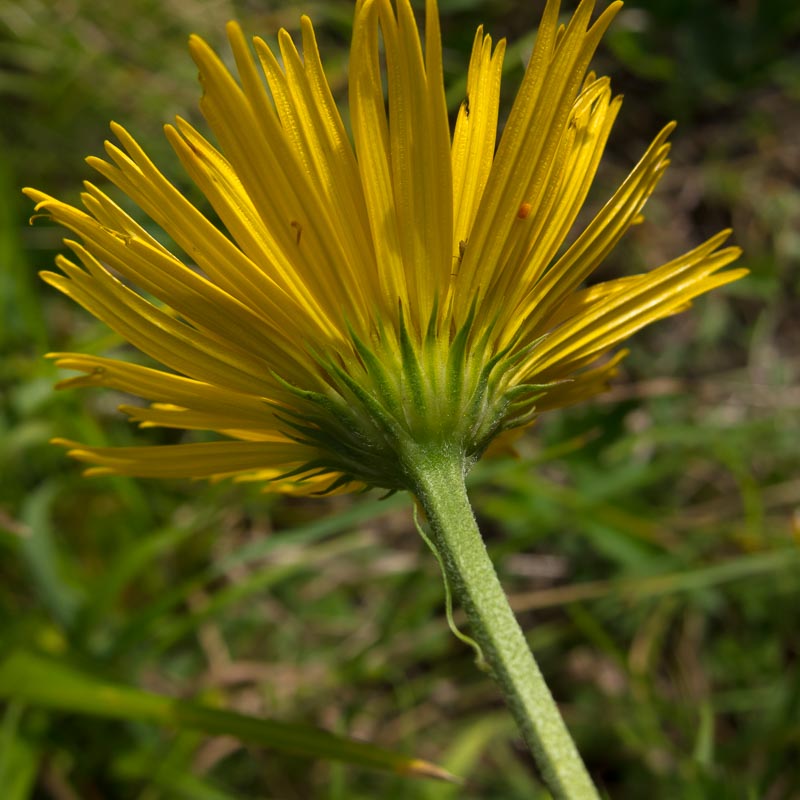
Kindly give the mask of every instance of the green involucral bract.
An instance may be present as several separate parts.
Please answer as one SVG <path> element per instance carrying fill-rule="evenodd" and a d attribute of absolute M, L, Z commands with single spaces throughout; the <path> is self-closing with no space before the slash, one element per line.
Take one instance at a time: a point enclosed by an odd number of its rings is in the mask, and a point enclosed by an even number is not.
<path fill-rule="evenodd" d="M 325 372 L 329 390 L 325 393 L 307 391 L 283 382 L 297 396 L 295 409 L 277 408 L 276 413 L 286 427 L 286 435 L 318 451 L 318 457 L 285 475 L 309 478 L 337 471 L 341 476 L 321 491 L 328 492 L 352 482 L 391 490 L 414 489 L 412 463 L 418 448 L 441 445 L 460 453 L 468 470 L 498 434 L 528 424 L 535 416 L 535 400 L 548 385 L 514 384 L 515 366 L 538 342 L 520 348 L 515 340 L 500 351 L 491 352 L 493 324 L 476 325 L 474 305 L 464 324 L 455 331 L 438 331 L 436 306 L 424 333 L 410 330 L 400 310 L 399 334 L 390 333 L 382 326 L 367 344 L 350 328 L 354 357 L 346 362 L 316 354 L 317 361 Z"/>

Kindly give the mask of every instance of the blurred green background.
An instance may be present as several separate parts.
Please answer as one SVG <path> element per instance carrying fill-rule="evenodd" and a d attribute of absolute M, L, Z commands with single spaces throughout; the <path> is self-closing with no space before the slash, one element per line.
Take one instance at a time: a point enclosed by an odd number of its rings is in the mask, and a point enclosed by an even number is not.
<path fill-rule="evenodd" d="M 48 440 L 55 435 L 100 444 L 174 440 L 170 433 L 134 430 L 115 410 L 123 398 L 110 392 L 53 392 L 56 370 L 40 357 L 47 350 L 101 352 L 120 346 L 115 336 L 36 279 L 61 246 L 62 231 L 43 222 L 29 228 L 30 209 L 18 189 L 28 184 L 74 202 L 89 171 L 81 157 L 101 151 L 110 118 L 127 125 L 162 168 L 190 192 L 159 129 L 178 112 L 201 125 L 195 104 L 199 93 L 184 41 L 194 31 L 223 48 L 223 24 L 231 17 L 271 41 L 280 25 L 297 32 L 300 12 L 314 19 L 332 86 L 344 98 L 352 5 L 348 2 L 275 4 L 270 0 L 4 0 L 0 13 L 0 658 L 24 649 L 106 680 L 266 717 L 310 723 L 439 762 L 467 780 L 461 787 L 281 755 L 225 737 L 43 709 L 14 697 L 0 707 L 0 797 L 64 800 L 294 798 L 492 798 L 517 800 L 548 797 L 491 683 L 447 629 L 437 565 L 413 529 L 408 498 L 344 497 L 302 501 L 275 497 L 248 486 L 85 478 Z M 781 800 L 800 797 L 800 426 L 798 272 L 800 249 L 800 8 L 794 0 L 631 0 L 612 27 L 595 65 L 626 96 L 592 200 L 596 209 L 667 120 L 678 119 L 671 166 L 637 227 L 596 277 L 604 279 L 658 265 L 730 224 L 752 275 L 638 336 L 614 389 L 595 403 L 544 417 L 521 443 L 522 458 L 481 463 L 472 475 L 471 489 L 480 522 L 510 597 L 593 775 L 612 798 L 735 798 Z M 517 86 L 542 2 L 441 0 L 448 94 L 453 111 L 463 96 L 466 64 L 476 25 L 510 39 L 504 88 L 507 108 Z"/>

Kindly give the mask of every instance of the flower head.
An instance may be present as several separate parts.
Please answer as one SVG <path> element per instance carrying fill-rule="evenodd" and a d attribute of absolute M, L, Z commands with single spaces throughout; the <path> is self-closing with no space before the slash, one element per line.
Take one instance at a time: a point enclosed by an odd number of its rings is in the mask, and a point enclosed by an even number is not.
<path fill-rule="evenodd" d="M 434 446 L 458 450 L 467 465 L 546 409 L 573 403 L 602 391 L 624 353 L 608 356 L 615 346 L 649 323 L 684 309 L 695 296 L 740 277 L 744 270 L 719 271 L 739 256 L 738 248 L 722 247 L 727 231 L 649 273 L 581 287 L 638 217 L 667 164 L 669 124 L 656 138 L 615 193 L 565 250 L 563 246 L 587 194 L 620 104 L 607 79 L 586 71 L 595 48 L 622 3 L 614 2 L 591 23 L 593 2 L 583 0 L 567 26 L 558 26 L 558 1 L 548 1 L 527 70 L 501 137 L 496 143 L 500 78 L 505 45 L 477 30 L 469 68 L 467 90 L 451 135 L 444 93 L 439 22 L 435 0 L 427 0 L 424 48 L 408 0 L 359 0 L 356 7 L 349 75 L 350 140 L 325 78 L 311 22 L 302 17 L 302 56 L 287 32 L 279 32 L 279 55 L 255 38 L 255 60 L 237 24 L 227 26 L 239 81 L 200 38 L 189 41 L 204 90 L 201 107 L 217 146 L 181 118 L 164 130 L 184 168 L 203 192 L 219 224 L 191 204 L 160 172 L 126 129 L 111 125 L 120 145 L 106 143 L 107 159 L 89 158 L 89 164 L 136 203 L 176 244 L 170 251 L 95 185 L 86 182 L 82 210 L 30 189 L 37 210 L 70 230 L 73 258 L 57 257 L 62 274 L 47 272 L 43 277 L 165 369 L 83 354 L 53 354 L 59 366 L 83 373 L 60 386 L 106 386 L 145 398 L 151 405 L 121 408 L 140 424 L 216 432 L 219 441 L 148 447 L 100 448 L 67 443 L 73 456 L 93 466 L 87 472 L 157 477 L 224 477 L 269 481 L 269 487 L 304 492 L 373 486 L 408 489 L 407 466 L 416 448 Z"/>

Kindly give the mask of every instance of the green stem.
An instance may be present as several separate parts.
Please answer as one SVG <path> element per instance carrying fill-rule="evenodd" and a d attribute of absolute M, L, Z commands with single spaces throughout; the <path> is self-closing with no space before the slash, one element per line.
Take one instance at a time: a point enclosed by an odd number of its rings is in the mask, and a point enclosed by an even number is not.
<path fill-rule="evenodd" d="M 417 449 L 407 455 L 406 464 L 415 488 L 414 492 L 426 515 L 434 542 L 442 558 L 449 583 L 466 611 L 471 629 L 496 680 L 553 796 L 559 800 L 598 800 L 598 795 L 505 596 L 479 531 L 466 493 L 464 458 L 455 450 L 440 446 Z"/>

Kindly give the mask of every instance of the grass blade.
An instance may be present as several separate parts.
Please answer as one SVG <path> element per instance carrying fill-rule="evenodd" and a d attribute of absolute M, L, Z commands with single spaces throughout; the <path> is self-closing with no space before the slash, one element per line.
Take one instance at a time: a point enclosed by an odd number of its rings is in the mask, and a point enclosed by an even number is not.
<path fill-rule="evenodd" d="M 198 730 L 211 735 L 228 735 L 282 752 L 306 757 L 338 760 L 365 767 L 420 777 L 455 780 L 454 776 L 432 763 L 403 755 L 366 743 L 346 738 L 309 726 L 247 716 L 104 681 L 59 662 L 23 651 L 17 651 L 0 663 L 0 697 L 50 709 L 119 719 L 147 721 L 174 728 Z"/>

